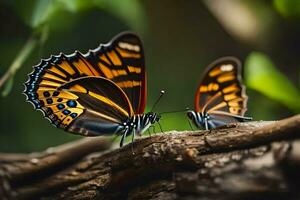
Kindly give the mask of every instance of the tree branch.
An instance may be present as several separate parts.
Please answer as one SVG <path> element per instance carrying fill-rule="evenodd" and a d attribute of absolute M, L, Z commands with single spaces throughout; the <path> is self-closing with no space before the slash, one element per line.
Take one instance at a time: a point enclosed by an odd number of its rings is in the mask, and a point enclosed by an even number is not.
<path fill-rule="evenodd" d="M 57 148 L 52 153 L 46 152 L 27 155 L 0 155 L 1 171 L 0 193 L 8 199 L 34 199 L 38 198 L 59 199 L 173 199 L 177 198 L 184 199 L 264 199 L 268 198 L 277 199 L 284 197 L 288 199 L 297 199 L 299 195 L 296 186 L 300 173 L 296 170 L 300 163 L 300 145 L 297 140 L 300 136 L 300 114 L 293 117 L 279 121 L 267 122 L 256 122 L 233 124 L 209 131 L 185 131 L 181 132 L 171 131 L 167 133 L 138 139 L 132 144 L 105 153 L 99 151 L 107 149 L 110 143 L 108 139 L 104 141 L 100 138 L 89 138 Z M 135 151 L 132 155 L 132 145 Z"/>

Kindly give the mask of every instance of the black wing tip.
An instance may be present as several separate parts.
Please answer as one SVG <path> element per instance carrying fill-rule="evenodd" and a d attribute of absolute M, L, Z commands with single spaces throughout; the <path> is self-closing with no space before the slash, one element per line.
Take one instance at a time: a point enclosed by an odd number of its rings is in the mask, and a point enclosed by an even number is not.
<path fill-rule="evenodd" d="M 89 49 L 87 53 L 82 55 L 87 56 L 94 54 L 93 55 L 97 53 L 98 52 L 103 50 L 103 48 L 106 48 L 116 44 L 118 42 L 125 38 L 133 38 L 137 40 L 141 45 L 142 50 L 143 52 L 143 48 L 142 41 L 138 35 L 135 32 L 131 31 L 123 31 L 114 36 L 109 42 L 105 43 L 101 43 L 94 49 Z"/>
<path fill-rule="evenodd" d="M 209 66 L 214 66 L 219 63 L 221 63 L 227 61 L 235 62 L 237 65 L 238 66 L 240 67 L 241 66 L 241 62 L 240 59 L 236 58 L 238 57 L 232 56 L 222 56 L 224 57 L 220 57 L 214 60 Z"/>
<path fill-rule="evenodd" d="M 129 37 L 127 36 L 135 37 L 139 39 L 140 38 L 137 33 L 134 32 L 129 30 L 125 30 L 127 31 L 123 31 L 115 35 L 112 39 L 113 40 L 116 38 Z"/>
<path fill-rule="evenodd" d="M 121 40 L 125 40 L 126 41 L 127 39 L 129 43 L 130 39 L 133 40 L 131 39 L 137 40 L 137 42 L 142 44 L 142 40 L 141 39 L 138 35 L 137 33 L 130 31 L 124 31 L 122 32 L 121 32 L 113 37 L 110 41 L 110 42 L 105 45 L 106 46 L 113 44 Z"/>

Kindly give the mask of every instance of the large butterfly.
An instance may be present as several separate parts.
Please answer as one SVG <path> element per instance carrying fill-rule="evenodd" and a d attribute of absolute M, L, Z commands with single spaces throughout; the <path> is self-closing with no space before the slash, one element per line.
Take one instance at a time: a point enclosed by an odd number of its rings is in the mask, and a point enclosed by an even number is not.
<path fill-rule="evenodd" d="M 199 128 L 203 128 L 207 130 L 213 128 L 227 124 L 227 123 L 240 122 L 253 119 L 249 117 L 243 117 L 247 109 L 247 101 L 248 97 L 245 93 L 245 87 L 241 81 L 241 64 L 239 60 L 233 57 L 224 57 L 217 60 L 210 65 L 208 67 L 204 75 L 196 92 L 195 100 L 194 111 L 191 110 L 187 112 L 188 118 Z"/>
<path fill-rule="evenodd" d="M 142 43 L 138 36 L 132 33 L 124 32 L 112 39 L 108 44 L 102 45 L 86 54 L 83 54 L 77 51 L 74 54 L 68 55 L 61 54 L 41 61 L 29 75 L 29 79 L 25 84 L 25 93 L 27 100 L 33 104 L 36 109 L 41 110 L 51 123 L 58 127 L 70 132 L 87 136 L 94 136 L 115 134 L 122 136 L 119 146 L 123 146 L 125 136 L 132 135 L 132 142 L 136 133 L 140 135 L 153 124 L 159 121 L 160 117 L 155 113 L 151 112 L 144 114 L 146 99 L 146 78 L 144 58 Z"/>

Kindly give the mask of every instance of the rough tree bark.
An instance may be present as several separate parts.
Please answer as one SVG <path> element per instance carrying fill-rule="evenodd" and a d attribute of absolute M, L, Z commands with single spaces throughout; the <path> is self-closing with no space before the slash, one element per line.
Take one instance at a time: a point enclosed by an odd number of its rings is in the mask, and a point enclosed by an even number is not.
<path fill-rule="evenodd" d="M 110 140 L 101 138 L 88 138 L 54 148 L 49 149 L 44 152 L 28 154 L 0 154 L 0 195 L 2 199 L 141 199 L 182 199 L 186 200 L 201 199 L 209 200 L 214 199 L 226 200 L 239 199 L 300 199 L 300 192 L 297 187 L 300 181 L 300 124 L 300 114 L 293 117 L 279 121 L 265 122 L 261 121 L 228 125 L 224 127 L 209 131 L 172 131 L 138 139 L 134 143 L 134 155 L 130 144 L 121 148 L 113 149 Z"/>

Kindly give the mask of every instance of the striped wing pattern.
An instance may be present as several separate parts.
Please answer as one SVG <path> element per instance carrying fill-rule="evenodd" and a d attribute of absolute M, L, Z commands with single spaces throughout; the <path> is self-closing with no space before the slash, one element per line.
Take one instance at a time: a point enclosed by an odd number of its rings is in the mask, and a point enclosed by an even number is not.
<path fill-rule="evenodd" d="M 144 54 L 141 40 L 137 36 L 133 34 L 123 34 L 116 37 L 107 45 L 102 45 L 98 48 L 89 52 L 86 56 L 89 61 L 97 68 L 101 71 L 101 75 L 108 79 L 112 80 L 116 84 L 126 93 L 132 105 L 133 109 L 136 114 L 140 114 L 144 112 L 146 100 L 146 82 L 145 67 Z"/>
<path fill-rule="evenodd" d="M 117 132 L 120 124 L 121 124 L 134 115 L 133 110 L 129 101 L 125 93 L 115 84 L 111 81 L 105 78 L 99 77 L 83 77 L 70 82 L 61 87 L 61 90 L 70 92 L 78 97 L 74 104 L 81 105 L 84 107 L 84 113 L 80 117 L 67 127 L 68 131 L 90 136 L 94 135 L 105 134 L 111 134 Z"/>
<path fill-rule="evenodd" d="M 247 97 L 245 93 L 245 88 L 241 81 L 241 73 L 240 71 L 241 65 L 239 60 L 233 57 L 225 57 L 217 60 L 209 66 L 197 90 L 195 101 L 195 112 L 206 112 L 211 115 L 234 116 L 243 116 L 246 111 Z"/>
<path fill-rule="evenodd" d="M 143 52 L 141 41 L 135 34 L 129 33 L 123 33 L 116 37 L 108 44 L 104 45 L 100 45 L 97 49 L 89 51 L 86 55 L 76 51 L 74 54 L 68 55 L 61 54 L 41 61 L 29 75 L 29 79 L 25 84 L 25 89 L 24 93 L 28 101 L 32 103 L 36 109 L 41 110 L 44 114 L 55 126 L 66 129 L 75 121 L 81 121 L 85 118 L 92 119 L 97 112 L 97 117 L 102 119 L 114 123 L 120 123 L 127 117 L 139 112 L 143 111 L 145 99 L 145 70 Z M 77 90 L 65 88 L 78 80 L 82 80 L 76 84 Z M 100 81 L 92 79 L 89 81 L 83 78 L 90 78 L 93 77 L 102 77 Z M 73 127 L 73 132 L 78 132 L 86 134 L 86 130 L 79 130 Z M 79 91 L 88 91 L 92 88 L 93 93 L 85 93 Z M 110 87 L 110 90 L 102 90 L 104 86 Z M 111 100 L 115 94 L 119 95 L 117 99 Z M 118 108 L 122 108 L 124 112 L 120 114 Z M 102 101 L 104 97 L 109 100 L 105 103 Z M 105 109 L 98 109 L 96 108 L 104 105 Z M 94 107 L 90 106 L 91 102 L 96 105 Z M 93 88 L 97 82 L 97 89 Z M 108 113 L 114 113 L 112 117 Z M 99 95 L 103 97 L 99 99 Z"/>

